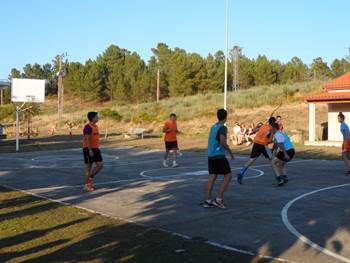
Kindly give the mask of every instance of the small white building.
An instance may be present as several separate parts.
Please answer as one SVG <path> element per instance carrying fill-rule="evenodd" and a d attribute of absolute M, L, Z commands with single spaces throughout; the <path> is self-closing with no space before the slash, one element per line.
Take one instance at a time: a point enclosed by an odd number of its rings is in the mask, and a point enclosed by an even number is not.
<path fill-rule="evenodd" d="M 322 146 L 341 146 L 342 140 L 342 136 L 340 130 L 340 124 L 338 123 L 337 116 L 339 112 L 343 112 L 346 118 L 345 121 L 350 123 L 350 71 L 345 74 L 329 82 L 325 86 L 325 92 L 317 95 L 309 96 L 305 98 L 309 106 L 309 140 L 305 142 L 305 145 Z M 327 103 L 328 107 L 328 139 L 321 141 L 316 141 L 316 120 L 315 116 L 316 112 L 316 105 L 321 103 Z"/>

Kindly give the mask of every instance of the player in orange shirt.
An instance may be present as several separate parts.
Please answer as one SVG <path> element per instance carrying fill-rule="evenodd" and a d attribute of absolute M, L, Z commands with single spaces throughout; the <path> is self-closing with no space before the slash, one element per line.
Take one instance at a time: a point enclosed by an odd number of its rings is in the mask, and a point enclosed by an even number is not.
<path fill-rule="evenodd" d="M 84 190 L 89 192 L 94 190 L 93 185 L 93 177 L 97 174 L 102 170 L 103 166 L 103 161 L 100 149 L 99 130 L 96 124 L 98 121 L 98 112 L 88 112 L 87 116 L 89 123 L 84 126 L 83 133 L 83 150 L 85 166 L 85 183 Z M 94 169 L 92 169 L 93 162 L 97 164 Z"/>
<path fill-rule="evenodd" d="M 271 160 L 272 156 L 272 154 L 271 150 L 268 146 L 272 141 L 273 137 L 272 130 L 272 125 L 276 122 L 276 118 L 272 117 L 270 117 L 267 123 L 263 124 L 259 129 L 255 137 L 253 142 L 254 142 L 249 160 L 245 165 L 237 176 L 237 180 L 239 184 L 242 184 L 243 177 L 244 175 L 248 169 L 255 161 L 261 154 L 263 154 L 265 158 Z"/>
<path fill-rule="evenodd" d="M 163 128 L 163 131 L 165 134 L 164 138 L 166 151 L 164 156 L 163 165 L 165 167 L 169 167 L 167 163 L 167 159 L 170 151 L 173 151 L 173 162 L 172 167 L 177 167 L 178 163 L 176 162 L 176 158 L 178 149 L 177 134 L 179 132 L 177 128 L 177 117 L 175 113 L 171 113 L 169 119 L 165 124 Z"/>

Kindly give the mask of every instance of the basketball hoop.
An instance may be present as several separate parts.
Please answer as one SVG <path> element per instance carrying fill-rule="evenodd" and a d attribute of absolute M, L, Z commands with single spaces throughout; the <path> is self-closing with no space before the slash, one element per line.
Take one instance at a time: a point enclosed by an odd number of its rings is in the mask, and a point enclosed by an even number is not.
<path fill-rule="evenodd" d="M 23 79 L 13 78 L 11 88 L 11 101 L 15 103 L 23 103 L 22 106 L 16 106 L 16 152 L 20 151 L 19 150 L 19 125 L 20 125 L 19 121 L 20 113 L 30 109 L 32 106 L 26 107 L 28 108 L 23 109 L 24 103 L 41 103 L 45 101 L 45 92 L 46 80 L 40 79 Z"/>

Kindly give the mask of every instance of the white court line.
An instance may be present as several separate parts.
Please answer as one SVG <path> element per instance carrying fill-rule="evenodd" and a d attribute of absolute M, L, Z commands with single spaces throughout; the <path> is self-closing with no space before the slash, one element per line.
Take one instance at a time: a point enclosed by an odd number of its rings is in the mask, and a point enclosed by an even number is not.
<path fill-rule="evenodd" d="M 296 163 L 300 163 L 304 162 L 315 161 L 315 159 L 307 159 L 305 160 L 299 160 L 288 162 L 288 165 Z M 271 163 L 267 163 L 269 164 L 255 165 L 251 166 L 254 167 L 259 167 L 257 168 L 261 167 L 264 167 L 271 166 Z"/>
<path fill-rule="evenodd" d="M 191 167 L 187 167 L 167 168 L 159 168 L 155 169 L 147 170 L 142 171 L 139 175 L 145 178 L 150 179 L 157 179 L 164 180 L 169 178 L 178 177 L 184 177 L 187 179 L 194 179 L 192 178 L 185 177 L 187 176 L 192 176 L 185 173 L 176 174 L 172 175 L 164 176 L 150 176 L 146 175 L 146 173 L 162 170 L 171 170 L 184 169 L 188 169 L 203 168 L 198 166 L 193 166 Z M 248 169 L 251 170 L 256 171 L 260 174 L 256 175 L 247 177 L 246 179 L 252 179 L 260 177 L 264 175 L 265 173 L 261 170 L 253 168 Z M 232 171 L 239 170 L 242 168 L 234 168 L 230 170 Z M 199 171 L 200 170 L 196 171 L 194 172 L 203 172 L 203 170 Z"/>
<path fill-rule="evenodd" d="M 24 167 L 4 167 L 6 168 L 1 167 L 0 169 L 5 171 L 8 170 L 13 170 L 32 169 L 84 169 L 84 164 L 82 160 L 82 165 L 78 166 L 69 166 L 63 167 L 52 165 L 31 165 Z M 147 163 L 151 163 L 156 161 L 160 159 L 156 159 L 154 160 L 147 160 L 135 162 L 127 162 L 119 163 L 116 161 L 114 165 L 108 164 L 112 162 L 110 162 L 104 163 L 104 167 L 112 167 L 127 166 L 131 165 Z"/>
<path fill-rule="evenodd" d="M 31 165 L 28 167 L 4 167 L 6 168 L 1 167 L 2 172 L 3 171 L 10 170 L 33 169 L 83 169 L 83 165 L 79 166 L 72 166 L 62 167 L 50 165 L 45 166 L 43 165 Z M 147 160 L 135 162 L 131 162 L 129 163 L 127 162 L 119 163 L 114 164 L 116 165 L 112 165 L 108 164 L 111 162 L 104 163 L 104 167 L 111 167 L 126 166 L 144 163 L 149 163 L 158 161 L 160 159 L 155 159 L 151 160 Z M 299 160 L 288 163 L 288 165 L 296 163 L 306 162 L 311 161 L 316 161 L 313 159 L 309 159 L 307 160 Z M 270 162 L 267 164 L 258 165 L 254 165 L 249 169 L 255 168 L 271 166 Z M 158 168 L 159 170 L 164 169 L 168 169 L 166 168 Z M 182 167 L 177 167 L 180 168 Z M 173 168 L 168 168 L 171 169 Z"/>
<path fill-rule="evenodd" d="M 180 237 L 187 240 L 193 240 L 193 238 L 189 236 L 180 233 L 174 232 L 161 228 L 156 228 L 143 223 L 136 222 L 131 220 L 101 212 L 91 209 L 87 208 L 77 205 L 73 205 L 68 202 L 62 201 L 55 199 L 50 198 L 42 195 L 10 186 L 6 185 L 2 185 L 12 190 L 19 191 L 42 199 L 52 201 L 50 202 L 58 203 L 62 205 L 74 207 L 81 209 L 90 213 L 97 214 L 108 218 L 115 219 L 119 221 L 124 221 L 130 223 L 150 229 L 154 229 L 176 236 Z M 277 258 L 270 256 L 266 256 L 258 254 L 248 251 L 232 247 L 232 246 L 223 245 L 217 242 L 212 241 L 208 241 L 202 242 L 212 246 L 226 250 L 257 257 L 263 259 L 269 259 L 275 260 L 280 262 L 291 263 L 295 263 L 292 261 L 281 258 Z"/>
<path fill-rule="evenodd" d="M 344 184 L 327 187 L 312 191 L 301 195 L 288 202 L 283 208 L 281 212 L 282 221 L 289 231 L 296 236 L 299 240 L 313 248 L 327 255 L 335 258 L 343 262 L 350 263 L 350 259 L 333 252 L 315 243 L 299 232 L 290 222 L 288 218 L 288 211 L 291 206 L 296 202 L 310 195 L 320 192 L 343 187 L 350 186 L 350 183 L 346 183 L 348 184 Z"/>
<path fill-rule="evenodd" d="M 80 185 L 67 185 L 48 187 L 34 188 L 28 189 L 32 191 L 45 190 L 53 190 L 69 188 L 82 188 L 85 186 L 82 184 L 78 184 Z M 120 183 L 127 182 L 146 181 L 150 181 L 149 179 L 139 178 L 135 178 L 131 179 L 126 179 L 109 181 L 103 182 L 99 182 L 93 184 L 95 185 L 102 185 Z"/>

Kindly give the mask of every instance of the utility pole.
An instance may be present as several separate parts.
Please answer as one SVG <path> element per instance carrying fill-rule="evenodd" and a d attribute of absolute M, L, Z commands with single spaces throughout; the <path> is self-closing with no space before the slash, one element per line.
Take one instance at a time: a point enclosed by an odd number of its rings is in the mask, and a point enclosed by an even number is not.
<path fill-rule="evenodd" d="M 235 91 L 237 91 L 238 85 L 238 65 L 239 59 L 241 55 L 242 48 L 238 46 L 234 46 L 232 50 L 232 54 L 233 70 L 233 78 L 232 89 Z"/>
<path fill-rule="evenodd" d="M 62 68 L 62 59 L 68 55 L 65 53 L 63 54 L 57 55 L 56 57 L 58 61 L 58 70 L 57 74 L 58 80 L 58 125 L 61 125 L 63 113 L 64 111 L 64 92 L 63 81 L 62 79 L 65 74 L 64 70 Z"/>
<path fill-rule="evenodd" d="M 157 95 L 156 99 L 158 103 L 160 99 L 160 71 L 158 67 L 157 74 L 157 88 L 156 97 Z"/>

